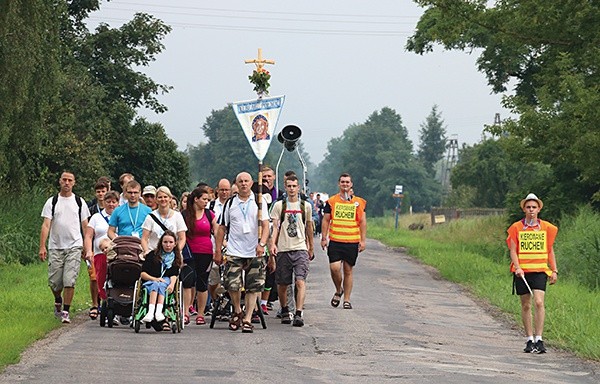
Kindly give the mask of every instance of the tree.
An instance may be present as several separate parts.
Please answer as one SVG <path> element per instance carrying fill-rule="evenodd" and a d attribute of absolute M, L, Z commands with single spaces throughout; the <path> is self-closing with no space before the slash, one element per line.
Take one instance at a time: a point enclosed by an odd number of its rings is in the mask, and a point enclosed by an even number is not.
<path fill-rule="evenodd" d="M 435 43 L 440 43 L 447 49 L 471 50 L 482 49 L 477 61 L 479 70 L 485 73 L 493 92 L 504 92 L 511 81 L 515 86 L 515 94 L 505 97 L 505 105 L 518 117 L 499 126 L 490 127 L 489 131 L 497 135 L 508 134 L 525 146 L 528 156 L 520 161 L 533 163 L 540 162 L 549 166 L 552 171 L 550 198 L 561 199 L 567 193 L 571 196 L 570 203 L 562 207 L 566 211 L 579 202 L 600 201 L 600 142 L 598 131 L 600 92 L 600 30 L 597 26 L 600 15 L 600 3 L 591 1 L 571 0 L 552 2 L 539 0 L 525 1 L 497 1 L 490 7 L 487 1 L 428 0 L 416 2 L 427 9 L 417 25 L 417 31 L 407 42 L 407 49 L 420 54 L 431 51 Z"/>
<path fill-rule="evenodd" d="M 412 154 L 412 144 L 408 137 L 408 132 L 399 115 L 392 109 L 385 107 L 379 111 L 373 112 L 363 124 L 349 126 L 340 137 L 329 140 L 328 151 L 323 162 L 317 167 L 322 179 L 328 179 L 327 192 L 337 193 L 337 181 L 341 172 L 349 172 L 352 176 L 355 194 L 367 199 L 370 214 L 377 216 L 383 215 L 384 209 L 390 209 L 396 205 L 392 195 L 395 184 L 402 184 L 411 197 L 411 201 L 416 210 L 426 210 L 439 201 L 440 192 L 439 187 L 427 173 L 424 168 Z"/>
<path fill-rule="evenodd" d="M 427 117 L 425 122 L 421 124 L 419 149 L 417 153 L 417 157 L 431 176 L 435 176 L 435 164 L 442 159 L 446 148 L 446 130 L 444 126 L 444 122 L 441 118 L 441 114 L 437 109 L 437 105 L 434 105 L 430 113 Z"/>
<path fill-rule="evenodd" d="M 66 7 L 43 0 L 23 1 L 6 0 L 0 3 L 0 189 L 11 189 L 14 193 L 23 190 L 39 175 L 41 144 L 44 133 L 46 113 L 52 109 L 51 101 L 57 95 L 57 82 L 60 72 L 60 61 L 61 51 L 59 26 L 62 15 L 66 14 Z"/>

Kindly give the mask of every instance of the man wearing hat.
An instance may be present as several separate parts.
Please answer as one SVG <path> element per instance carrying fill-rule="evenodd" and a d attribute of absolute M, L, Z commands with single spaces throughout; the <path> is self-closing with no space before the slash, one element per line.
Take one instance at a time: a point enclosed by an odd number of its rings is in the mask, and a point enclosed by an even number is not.
<path fill-rule="evenodd" d="M 144 202 L 151 210 L 155 210 L 159 207 L 158 206 L 156 199 L 157 190 L 154 186 L 150 185 L 149 185 L 145 187 L 144 188 L 142 194 L 143 200 L 144 198 Z"/>
<path fill-rule="evenodd" d="M 520 203 L 521 208 L 525 213 L 525 218 L 512 224 L 508 230 L 507 244 L 510 250 L 511 264 L 510 270 L 513 274 L 513 288 L 520 297 L 521 301 L 521 316 L 527 336 L 526 346 L 523 352 L 530 353 L 545 353 L 546 351 L 542 338 L 545 315 L 544 301 L 546 285 L 549 277 L 550 284 L 556 283 L 558 271 L 553 246 L 558 230 L 553 224 L 538 218 L 539 213 L 543 207 L 543 202 L 535 194 L 530 193 Z M 532 320 L 532 296 L 535 307 L 534 315 Z"/>

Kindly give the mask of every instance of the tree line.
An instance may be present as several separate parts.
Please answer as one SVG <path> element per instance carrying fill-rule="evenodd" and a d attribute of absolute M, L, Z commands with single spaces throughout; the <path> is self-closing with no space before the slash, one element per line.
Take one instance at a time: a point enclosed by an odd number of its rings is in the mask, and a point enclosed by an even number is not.
<path fill-rule="evenodd" d="M 108 175 L 115 181 L 122 172 L 132 172 L 143 184 L 168 185 L 175 191 L 186 190 L 188 183 L 188 158 L 166 134 L 162 126 L 137 116 L 136 108 L 145 107 L 159 113 L 167 110 L 155 97 L 171 88 L 156 82 L 134 68 L 149 65 L 164 48 L 162 40 L 172 28 L 150 15 L 139 13 L 119 28 L 111 28 L 102 22 L 92 31 L 88 30 L 86 20 L 90 13 L 99 8 L 99 1 L 33 0 L 29 1 L 7 0 L 0 3 L 0 124 L 0 190 L 15 193 L 27 191 L 35 185 L 55 186 L 61 170 L 69 169 L 77 175 L 80 190 L 90 191 L 97 177 Z"/>
<path fill-rule="evenodd" d="M 478 69 L 484 73 L 493 92 L 502 93 L 514 87 L 504 98 L 504 105 L 516 116 L 486 129 L 494 137 L 461 151 L 462 159 L 451 177 L 456 202 L 486 206 L 508 206 L 515 212 L 519 200 L 529 192 L 534 192 L 545 201 L 544 216 L 556 220 L 580 204 L 589 204 L 598 209 L 600 200 L 600 70 L 600 2 L 580 0 L 550 2 L 541 0 L 519 1 L 479 1 L 417 0 L 425 11 L 405 48 L 421 55 L 432 51 L 436 43 L 448 49 L 481 52 L 477 60 Z"/>

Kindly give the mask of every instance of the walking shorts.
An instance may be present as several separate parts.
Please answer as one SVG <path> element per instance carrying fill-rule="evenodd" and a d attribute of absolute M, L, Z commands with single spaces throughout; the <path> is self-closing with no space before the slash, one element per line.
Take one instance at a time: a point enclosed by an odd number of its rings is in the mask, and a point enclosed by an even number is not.
<path fill-rule="evenodd" d="M 547 273 L 541 272 L 531 272 L 524 275 L 527 282 L 532 290 L 536 289 L 540 290 L 545 291 L 548 277 Z M 529 291 L 522 278 L 517 278 L 516 275 L 513 275 L 514 287 L 516 291 L 517 295 L 529 294 Z"/>
<path fill-rule="evenodd" d="M 65 287 L 74 287 L 79 273 L 82 253 L 82 247 L 75 247 L 67 249 L 50 249 L 48 252 L 48 284 L 52 290 L 56 292 L 60 291 Z"/>
<path fill-rule="evenodd" d="M 347 263 L 352 266 L 355 266 L 357 260 L 359 244 L 357 243 L 343 243 L 330 240 L 328 245 L 327 252 L 329 258 L 329 262 L 332 263 L 339 261 L 343 261 Z"/>
<path fill-rule="evenodd" d="M 260 257 L 242 258 L 240 257 L 227 255 L 227 260 L 224 273 L 224 282 L 225 288 L 229 291 L 240 291 L 243 285 L 242 280 L 242 272 L 245 271 L 245 286 L 246 292 L 262 292 L 265 284 L 265 257 Z"/>
<path fill-rule="evenodd" d="M 296 250 L 298 251 L 278 252 L 276 262 L 275 280 L 278 285 L 288 285 L 292 284 L 292 274 L 294 274 L 296 280 L 305 280 L 309 271 L 309 258 L 308 251 L 304 250 Z"/>

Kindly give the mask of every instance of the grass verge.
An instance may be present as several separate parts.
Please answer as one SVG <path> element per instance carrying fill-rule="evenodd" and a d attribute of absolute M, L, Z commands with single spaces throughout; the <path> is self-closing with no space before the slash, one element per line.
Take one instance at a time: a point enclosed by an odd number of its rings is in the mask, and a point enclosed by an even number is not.
<path fill-rule="evenodd" d="M 482 218 L 461 220 L 434 227 L 427 226 L 422 231 L 408 231 L 406 221 L 422 222 L 423 218 L 417 215 L 405 217 L 398 230 L 394 230 L 394 221 L 388 217 L 369 220 L 368 237 L 377 239 L 390 246 L 407 248 L 409 254 L 436 268 L 445 279 L 458 283 L 468 288 L 477 296 L 484 299 L 512 317 L 521 326 L 519 299 L 512 295 L 512 278 L 508 270 L 509 260 L 504 241 L 506 225 L 502 218 Z M 544 331 L 544 337 L 548 345 L 572 351 L 578 356 L 595 360 L 600 360 L 600 312 L 598 304 L 598 292 L 585 287 L 579 282 L 561 277 L 556 285 L 548 286 L 546 298 L 546 321 Z M 559 266 L 561 255 L 557 255 Z"/>
<path fill-rule="evenodd" d="M 17 363 L 22 352 L 34 342 L 46 336 L 51 330 L 64 326 L 53 315 L 53 296 L 47 285 L 47 263 L 30 264 L 26 266 L 14 263 L 3 265 L 0 269 L 0 306 L 1 310 L 0 323 L 0 372 L 4 371 L 7 365 Z M 89 308 L 89 280 L 85 263 L 82 263 L 82 268 L 77 283 L 75 296 L 71 311 L 74 315 Z"/>

